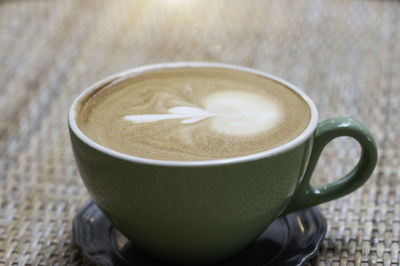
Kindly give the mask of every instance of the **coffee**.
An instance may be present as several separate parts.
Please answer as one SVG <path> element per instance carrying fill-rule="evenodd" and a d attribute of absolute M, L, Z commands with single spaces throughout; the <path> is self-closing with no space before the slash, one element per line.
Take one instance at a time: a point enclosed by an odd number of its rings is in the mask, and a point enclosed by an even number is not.
<path fill-rule="evenodd" d="M 307 126 L 310 120 L 310 110 L 307 104 L 297 93 L 280 83 L 260 75 L 231 69 L 207 67 L 175 67 L 142 72 L 115 80 L 98 89 L 81 101 L 77 113 L 76 119 L 78 126 L 84 134 L 97 143 L 116 151 L 138 157 L 162 160 L 191 161 L 209 160 L 242 156 L 267 150 L 283 144 L 297 137 Z"/>

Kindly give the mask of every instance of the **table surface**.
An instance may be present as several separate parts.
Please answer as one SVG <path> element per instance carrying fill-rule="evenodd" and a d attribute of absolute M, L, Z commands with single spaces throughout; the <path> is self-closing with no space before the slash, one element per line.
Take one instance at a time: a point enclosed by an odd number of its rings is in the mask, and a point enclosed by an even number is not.
<path fill-rule="evenodd" d="M 380 159 L 372 177 L 364 186 L 346 197 L 321 205 L 328 222 L 328 232 L 319 253 L 317 265 L 399 265 L 400 203 L 400 2 L 383 0 L 356 1 L 326 0 L 217 1 L 205 0 L 112 1 L 98 0 L 53 0 L 0 0 L 0 264 L 59 265 L 79 265 L 88 263 L 73 246 L 70 222 L 88 197 L 74 162 L 67 129 L 67 113 L 72 100 L 87 86 L 110 74 L 144 64 L 175 61 L 215 61 L 251 67 L 273 74 L 289 81 L 304 89 L 315 102 L 320 112 L 320 120 L 340 116 L 354 117 L 365 123 L 374 136 L 379 147 Z M 313 182 L 319 184 L 331 181 L 350 170 L 356 162 L 360 152 L 354 140 L 336 139 L 328 146 L 318 164 Z"/>

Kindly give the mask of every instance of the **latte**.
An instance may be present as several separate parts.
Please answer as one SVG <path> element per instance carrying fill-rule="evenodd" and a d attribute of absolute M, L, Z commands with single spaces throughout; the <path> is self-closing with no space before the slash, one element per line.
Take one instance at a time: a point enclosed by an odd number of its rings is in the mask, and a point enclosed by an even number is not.
<path fill-rule="evenodd" d="M 76 121 L 82 132 L 95 142 L 116 151 L 138 157 L 162 160 L 195 161 L 236 157 L 263 151 L 279 146 L 297 137 L 308 125 L 311 114 L 307 103 L 295 92 L 280 83 L 259 75 L 230 69 L 207 67 L 176 67 L 149 71 L 118 79 L 98 89 L 81 101 L 78 107 Z"/>

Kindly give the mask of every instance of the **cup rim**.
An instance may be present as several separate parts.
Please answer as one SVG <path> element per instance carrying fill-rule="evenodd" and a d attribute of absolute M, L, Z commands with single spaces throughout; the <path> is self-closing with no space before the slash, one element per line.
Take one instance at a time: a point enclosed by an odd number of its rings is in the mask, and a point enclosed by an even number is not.
<path fill-rule="evenodd" d="M 169 63 L 163 63 L 140 66 L 116 73 L 105 78 L 91 85 L 77 96 L 71 105 L 68 116 L 68 124 L 70 129 L 79 139 L 92 148 L 103 153 L 123 160 L 142 164 L 166 166 L 209 166 L 231 164 L 258 160 L 264 158 L 271 157 L 285 152 L 298 146 L 306 141 L 314 132 L 317 125 L 318 117 L 318 112 L 316 107 L 312 100 L 305 94 L 305 92 L 296 86 L 282 79 L 270 74 L 254 69 L 246 67 L 229 64 L 212 62 L 173 62 Z M 236 70 L 258 75 L 265 77 L 280 83 L 293 91 L 305 101 L 310 109 L 311 115 L 310 120 L 306 128 L 295 138 L 279 146 L 264 151 L 236 157 L 216 159 L 212 160 L 186 161 L 159 160 L 140 157 L 130 155 L 113 150 L 97 143 L 85 135 L 78 127 L 76 121 L 76 111 L 78 105 L 85 96 L 89 95 L 92 91 L 101 87 L 117 79 L 128 77 L 135 74 L 135 75 L 150 71 L 169 68 L 180 68 L 182 67 L 196 68 L 207 67 L 220 68 Z"/>

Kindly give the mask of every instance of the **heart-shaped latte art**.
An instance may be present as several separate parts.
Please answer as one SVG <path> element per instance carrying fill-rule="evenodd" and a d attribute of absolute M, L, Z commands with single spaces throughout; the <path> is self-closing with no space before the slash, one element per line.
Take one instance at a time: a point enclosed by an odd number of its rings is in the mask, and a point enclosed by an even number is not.
<path fill-rule="evenodd" d="M 192 106 L 178 106 L 168 109 L 168 113 L 162 114 L 146 114 L 125 116 L 124 119 L 128 120 L 135 123 L 144 123 L 155 122 L 170 119 L 181 119 L 181 124 L 192 124 L 206 119 L 210 119 L 211 124 L 211 129 L 220 133 L 224 134 L 241 136 L 246 135 L 256 134 L 274 127 L 278 122 L 282 112 L 279 107 L 275 102 L 264 97 L 260 97 L 256 94 L 244 91 L 229 90 L 213 93 L 206 97 L 203 101 L 203 108 Z"/>

